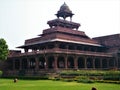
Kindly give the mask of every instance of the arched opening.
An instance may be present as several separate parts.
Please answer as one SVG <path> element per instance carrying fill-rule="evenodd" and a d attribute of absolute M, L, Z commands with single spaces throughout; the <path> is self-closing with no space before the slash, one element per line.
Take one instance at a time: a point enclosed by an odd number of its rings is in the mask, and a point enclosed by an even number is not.
<path fill-rule="evenodd" d="M 5 61 L 5 68 L 9 68 L 10 70 L 14 70 L 15 68 L 14 69 L 15 62 L 14 64 L 14 59 L 9 59 L 9 61 L 8 59 L 6 63 Z"/>
<path fill-rule="evenodd" d="M 95 61 L 95 68 L 101 68 L 101 64 L 99 63 L 101 63 L 100 60 L 101 59 L 96 58 Z"/>
<path fill-rule="evenodd" d="M 78 68 L 85 68 L 85 61 L 83 57 L 79 57 L 78 60 Z"/>
<path fill-rule="evenodd" d="M 28 64 L 27 63 L 27 59 L 25 58 L 23 59 L 22 60 L 22 69 L 27 69 Z"/>
<path fill-rule="evenodd" d="M 20 66 L 20 60 L 19 59 L 15 59 L 15 69 L 18 70 L 19 70 Z"/>
<path fill-rule="evenodd" d="M 31 58 L 29 63 L 30 67 L 30 69 L 35 69 L 35 58 Z"/>
<path fill-rule="evenodd" d="M 58 63 L 58 68 L 65 68 L 65 61 L 64 57 L 60 56 L 58 57 L 58 61 L 57 65 Z"/>
<path fill-rule="evenodd" d="M 87 68 L 93 68 L 93 59 L 91 58 L 87 58 Z"/>
<path fill-rule="evenodd" d="M 102 67 L 103 69 L 107 68 L 107 59 L 103 59 L 102 62 Z"/>
<path fill-rule="evenodd" d="M 120 58 L 118 58 L 118 67 L 120 70 Z"/>
<path fill-rule="evenodd" d="M 74 68 L 74 61 L 73 57 L 69 56 L 71 57 L 68 57 L 68 68 Z"/>
<path fill-rule="evenodd" d="M 114 68 L 114 63 L 115 65 L 114 59 L 109 59 L 109 68 Z"/>
<path fill-rule="evenodd" d="M 48 59 L 48 68 L 54 68 L 54 57 L 53 56 L 49 56 Z"/>
<path fill-rule="evenodd" d="M 39 60 L 39 69 L 41 69 L 45 68 L 45 58 L 44 57 L 40 57 Z"/>

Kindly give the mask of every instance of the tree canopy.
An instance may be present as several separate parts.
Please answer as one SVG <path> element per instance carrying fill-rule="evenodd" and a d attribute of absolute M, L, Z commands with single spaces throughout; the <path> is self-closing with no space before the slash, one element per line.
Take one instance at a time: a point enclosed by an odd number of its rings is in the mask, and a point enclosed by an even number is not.
<path fill-rule="evenodd" d="M 0 60 L 6 60 L 8 55 L 9 50 L 8 49 L 8 45 L 7 45 L 5 40 L 2 38 L 0 38 Z"/>

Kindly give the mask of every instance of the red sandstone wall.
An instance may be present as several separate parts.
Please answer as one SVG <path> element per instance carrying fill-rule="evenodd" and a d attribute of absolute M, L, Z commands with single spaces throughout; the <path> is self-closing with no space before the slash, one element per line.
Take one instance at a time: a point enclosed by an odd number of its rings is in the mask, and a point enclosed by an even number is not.
<path fill-rule="evenodd" d="M 96 40 L 102 44 L 109 47 L 117 47 L 118 46 L 119 48 L 120 44 L 120 34 L 116 34 L 114 35 L 105 36 L 101 37 L 94 38 L 92 39 Z"/>
<path fill-rule="evenodd" d="M 108 52 L 115 53 L 119 51 L 120 47 L 120 34 L 116 34 L 114 35 L 105 36 L 101 37 L 93 38 L 93 39 L 98 41 L 100 43 L 104 45 L 109 48 L 108 51 Z"/>

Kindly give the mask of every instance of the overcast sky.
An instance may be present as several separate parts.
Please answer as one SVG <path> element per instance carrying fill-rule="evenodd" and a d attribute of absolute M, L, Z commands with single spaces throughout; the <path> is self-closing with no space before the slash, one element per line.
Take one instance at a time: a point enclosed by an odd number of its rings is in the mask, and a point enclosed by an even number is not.
<path fill-rule="evenodd" d="M 48 19 L 49 20 L 56 19 L 56 17 L 55 15 L 60 8 L 61 4 L 62 5 L 65 1 L 66 3 L 75 15 L 73 17 L 72 21 L 75 22 L 82 24 L 80 25 L 82 26 L 78 29 L 81 31 L 84 31 L 90 38 L 102 36 L 120 33 L 120 0 L 0 0 L 0 38 L 4 38 L 6 40 L 9 47 L 9 49 L 17 49 L 14 47 L 17 47 L 23 45 L 25 40 L 31 38 L 33 38 L 42 33 L 43 30 L 49 28 L 47 24 Z"/>

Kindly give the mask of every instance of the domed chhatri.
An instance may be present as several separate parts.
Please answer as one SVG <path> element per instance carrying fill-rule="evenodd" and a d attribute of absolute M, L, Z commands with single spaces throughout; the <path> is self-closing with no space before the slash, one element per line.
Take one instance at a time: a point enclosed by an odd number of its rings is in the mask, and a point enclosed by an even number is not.
<path fill-rule="evenodd" d="M 65 3 L 61 6 L 59 11 L 58 11 L 56 15 L 58 18 L 61 17 L 65 20 L 67 17 L 70 17 L 71 21 L 72 19 L 73 14 L 74 15 L 65 2 L 63 2 Z"/>
<path fill-rule="evenodd" d="M 59 19 L 57 19 L 51 20 L 46 23 L 50 26 L 50 28 L 58 27 L 56 26 L 58 26 L 71 29 L 76 29 L 77 31 L 80 25 L 79 23 L 72 22 L 72 16 L 74 15 L 67 5 L 66 4 L 65 2 L 60 8 L 56 15 L 58 18 Z M 70 21 L 65 20 L 67 17 L 70 17 Z M 60 19 L 59 18 L 60 17 L 62 17 L 64 20 Z"/>
<path fill-rule="evenodd" d="M 70 13 L 72 12 L 66 4 L 64 1 L 64 4 L 60 7 L 60 11 L 64 11 Z"/>

